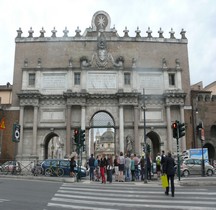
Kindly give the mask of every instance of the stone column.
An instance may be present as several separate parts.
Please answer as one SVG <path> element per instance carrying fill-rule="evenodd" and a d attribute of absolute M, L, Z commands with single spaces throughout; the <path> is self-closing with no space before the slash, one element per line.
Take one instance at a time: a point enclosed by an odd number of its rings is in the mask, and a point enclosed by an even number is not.
<path fill-rule="evenodd" d="M 34 157 L 37 153 L 37 133 L 38 117 L 38 106 L 36 106 L 38 105 L 34 106 L 34 110 L 33 125 L 33 141 L 32 150 L 32 154 Z"/>
<path fill-rule="evenodd" d="M 67 105 L 67 116 L 66 131 L 66 155 L 69 157 L 72 151 L 71 152 L 71 147 L 73 151 L 73 144 L 71 144 L 71 136 L 72 138 L 71 133 L 71 106 L 69 105 Z"/>
<path fill-rule="evenodd" d="M 173 140 L 172 135 L 171 122 L 171 118 L 170 107 L 168 104 L 166 107 L 167 124 L 167 151 L 172 151 L 172 142 Z"/>
<path fill-rule="evenodd" d="M 124 154 L 124 125 L 123 110 L 123 106 L 121 106 L 123 105 L 119 106 L 119 139 L 120 151 L 118 152 L 123 152 Z"/>
<path fill-rule="evenodd" d="M 20 106 L 20 110 L 19 123 L 21 127 L 20 128 L 20 142 L 18 144 L 18 152 L 17 156 L 20 158 L 22 157 L 23 151 L 23 132 L 24 120 L 23 122 L 24 114 L 24 106 Z"/>
<path fill-rule="evenodd" d="M 140 145 L 139 140 L 138 130 L 139 116 L 138 117 L 139 112 L 139 108 L 136 106 L 134 106 L 134 144 L 135 148 L 134 149 L 134 153 L 139 154 L 139 149 Z"/>
<path fill-rule="evenodd" d="M 178 89 L 182 89 L 182 85 L 181 76 L 181 71 L 177 71 L 177 85 Z"/>
<path fill-rule="evenodd" d="M 182 106 L 184 105 L 180 106 L 180 115 L 181 123 L 185 123 L 184 114 L 184 106 Z M 186 149 L 186 140 L 184 135 L 181 139 L 181 147 L 182 151 L 185 151 Z"/>

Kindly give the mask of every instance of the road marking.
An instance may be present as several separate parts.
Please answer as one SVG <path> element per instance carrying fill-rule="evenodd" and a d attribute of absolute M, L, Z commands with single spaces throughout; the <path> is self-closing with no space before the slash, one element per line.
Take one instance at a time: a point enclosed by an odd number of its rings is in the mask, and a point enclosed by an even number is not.
<path fill-rule="evenodd" d="M 4 199 L 0 199 L 1 204 L 3 202 L 11 201 L 10 200 Z"/>

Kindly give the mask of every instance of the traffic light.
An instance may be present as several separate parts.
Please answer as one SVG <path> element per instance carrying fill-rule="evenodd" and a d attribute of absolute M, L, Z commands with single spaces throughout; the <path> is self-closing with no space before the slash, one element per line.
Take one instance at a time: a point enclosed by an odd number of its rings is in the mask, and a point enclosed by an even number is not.
<path fill-rule="evenodd" d="M 80 138 L 79 134 L 79 130 L 80 129 L 76 128 L 74 130 L 74 140 L 75 144 L 79 144 L 79 140 Z"/>
<path fill-rule="evenodd" d="M 173 138 L 176 138 L 177 140 L 178 136 L 178 122 L 176 121 L 172 124 L 173 134 Z"/>
<path fill-rule="evenodd" d="M 18 124 L 13 124 L 13 132 L 12 141 L 15 142 L 19 142 L 20 140 L 20 127 L 22 127 Z"/>
<path fill-rule="evenodd" d="M 85 130 L 83 130 L 81 129 L 80 134 L 80 138 L 81 144 L 83 147 L 85 140 Z"/>
<path fill-rule="evenodd" d="M 184 136 L 185 136 L 185 124 L 183 123 L 179 123 L 178 126 L 179 137 L 178 135 L 179 139 L 180 138 Z"/>
<path fill-rule="evenodd" d="M 86 150 L 86 145 L 83 145 L 83 152 L 87 151 Z"/>
<path fill-rule="evenodd" d="M 149 144 L 147 144 L 147 152 L 150 153 L 151 152 L 151 148 Z"/>

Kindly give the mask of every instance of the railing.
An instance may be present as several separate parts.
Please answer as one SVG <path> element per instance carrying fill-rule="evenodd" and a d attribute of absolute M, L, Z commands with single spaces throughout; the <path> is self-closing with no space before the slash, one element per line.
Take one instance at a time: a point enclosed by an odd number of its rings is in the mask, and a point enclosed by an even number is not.
<path fill-rule="evenodd" d="M 1 164 L 3 165 L 0 165 L 0 174 L 5 175 L 21 175 L 26 176 L 39 175 L 43 175 L 43 171 L 41 167 L 42 159 L 41 161 L 37 160 L 38 161 L 27 160 L 23 161 L 9 160 L 4 162 L 4 160 L 0 160 L 5 163 Z"/>

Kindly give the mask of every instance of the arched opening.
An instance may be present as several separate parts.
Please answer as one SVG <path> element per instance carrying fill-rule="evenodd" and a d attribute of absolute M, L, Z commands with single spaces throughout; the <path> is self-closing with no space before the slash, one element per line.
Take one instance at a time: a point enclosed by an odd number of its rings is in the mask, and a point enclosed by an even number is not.
<path fill-rule="evenodd" d="M 147 132 L 147 144 L 149 144 L 151 149 L 151 156 L 152 160 L 156 160 L 155 159 L 158 153 L 161 153 L 160 148 L 160 140 L 159 136 L 156 132 L 152 131 L 151 130 L 148 134 Z"/>
<path fill-rule="evenodd" d="M 44 150 L 44 158 L 47 159 L 62 159 L 63 157 L 63 149 L 64 145 L 61 140 L 59 136 L 56 133 L 52 132 L 46 136 L 44 143 L 45 141 Z"/>
<path fill-rule="evenodd" d="M 208 148 L 208 154 L 210 163 L 213 164 L 213 162 L 215 158 L 215 150 L 214 146 L 210 143 L 206 143 L 204 146 L 204 148 Z"/>
<path fill-rule="evenodd" d="M 110 155 L 114 156 L 116 152 L 115 139 L 115 125 L 114 121 L 112 117 L 108 112 L 104 111 L 100 111 L 96 113 L 95 113 L 91 119 L 90 121 L 89 140 L 89 154 L 94 154 L 95 156 L 100 155 Z"/>

